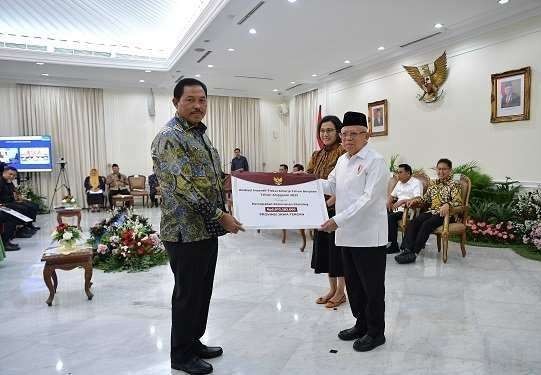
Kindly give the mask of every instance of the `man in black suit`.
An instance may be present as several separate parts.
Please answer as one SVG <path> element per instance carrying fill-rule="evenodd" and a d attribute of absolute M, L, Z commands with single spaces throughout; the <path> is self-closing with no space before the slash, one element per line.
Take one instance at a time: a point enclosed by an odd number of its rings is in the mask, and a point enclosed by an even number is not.
<path fill-rule="evenodd" d="M 513 91 L 512 82 L 508 82 L 503 84 L 503 92 L 501 102 L 501 108 L 506 108 L 520 106 L 520 96 L 514 92 Z"/>

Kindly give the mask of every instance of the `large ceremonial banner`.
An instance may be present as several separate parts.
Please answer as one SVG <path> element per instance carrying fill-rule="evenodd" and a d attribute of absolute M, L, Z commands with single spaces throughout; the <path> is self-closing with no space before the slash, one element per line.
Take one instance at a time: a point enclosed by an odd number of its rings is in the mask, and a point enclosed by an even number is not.
<path fill-rule="evenodd" d="M 266 229 L 306 229 L 319 228 L 328 218 L 324 196 L 319 182 L 314 175 L 302 174 L 286 174 L 251 172 L 234 172 L 231 176 L 233 200 L 233 214 L 242 223 L 245 228 Z"/>

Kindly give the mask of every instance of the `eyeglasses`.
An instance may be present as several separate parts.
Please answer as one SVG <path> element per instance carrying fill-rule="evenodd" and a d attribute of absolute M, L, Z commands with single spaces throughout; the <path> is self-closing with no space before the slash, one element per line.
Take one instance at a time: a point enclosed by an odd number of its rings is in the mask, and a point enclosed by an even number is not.
<path fill-rule="evenodd" d="M 320 129 L 319 133 L 322 134 L 331 134 L 337 131 L 334 129 Z"/>
<path fill-rule="evenodd" d="M 342 139 L 347 137 L 352 139 L 356 138 L 362 134 L 368 133 L 366 132 L 350 132 L 348 133 L 339 133 L 340 138 L 342 138 Z"/>

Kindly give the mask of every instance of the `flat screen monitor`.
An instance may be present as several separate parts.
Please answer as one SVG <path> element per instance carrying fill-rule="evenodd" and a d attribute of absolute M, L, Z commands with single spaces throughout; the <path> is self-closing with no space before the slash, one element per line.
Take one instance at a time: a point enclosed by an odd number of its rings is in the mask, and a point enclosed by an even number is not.
<path fill-rule="evenodd" d="M 0 161 L 16 168 L 20 172 L 48 172 L 52 171 L 53 162 L 52 157 L 52 145 L 50 136 L 14 136 L 12 137 L 0 137 Z"/>

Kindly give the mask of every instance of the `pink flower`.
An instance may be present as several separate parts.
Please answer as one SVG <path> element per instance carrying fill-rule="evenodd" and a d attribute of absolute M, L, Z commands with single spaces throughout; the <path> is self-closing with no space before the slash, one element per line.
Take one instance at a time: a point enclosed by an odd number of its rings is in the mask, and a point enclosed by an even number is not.
<path fill-rule="evenodd" d="M 507 239 L 508 237 L 508 236 L 504 234 L 503 237 L 503 239 Z"/>
<path fill-rule="evenodd" d="M 501 238 L 502 237 L 503 237 L 502 233 L 498 233 L 498 235 L 497 236 Z"/>
<path fill-rule="evenodd" d="M 476 230 L 473 230 L 472 232 L 473 234 L 477 234 L 480 232 Z"/>
<path fill-rule="evenodd" d="M 497 230 L 501 229 L 501 224 L 497 224 L 496 227 L 496 229 L 499 229 Z"/>
<path fill-rule="evenodd" d="M 515 239 L 515 236 L 512 234 L 510 234 L 509 237 L 512 241 L 513 240 Z"/>
<path fill-rule="evenodd" d="M 478 224 L 479 227 L 483 227 L 487 224 L 485 222 L 481 222 L 479 223 Z"/>
<path fill-rule="evenodd" d="M 511 224 L 510 222 L 507 226 L 507 229 L 510 230 L 513 228 L 512 222 Z"/>
<path fill-rule="evenodd" d="M 97 248 L 97 252 L 100 254 L 105 254 L 107 252 L 108 248 L 105 244 L 99 244 Z"/>
<path fill-rule="evenodd" d="M 476 225 L 472 225 L 471 229 L 474 230 L 478 229 L 477 228 L 477 226 Z"/>

